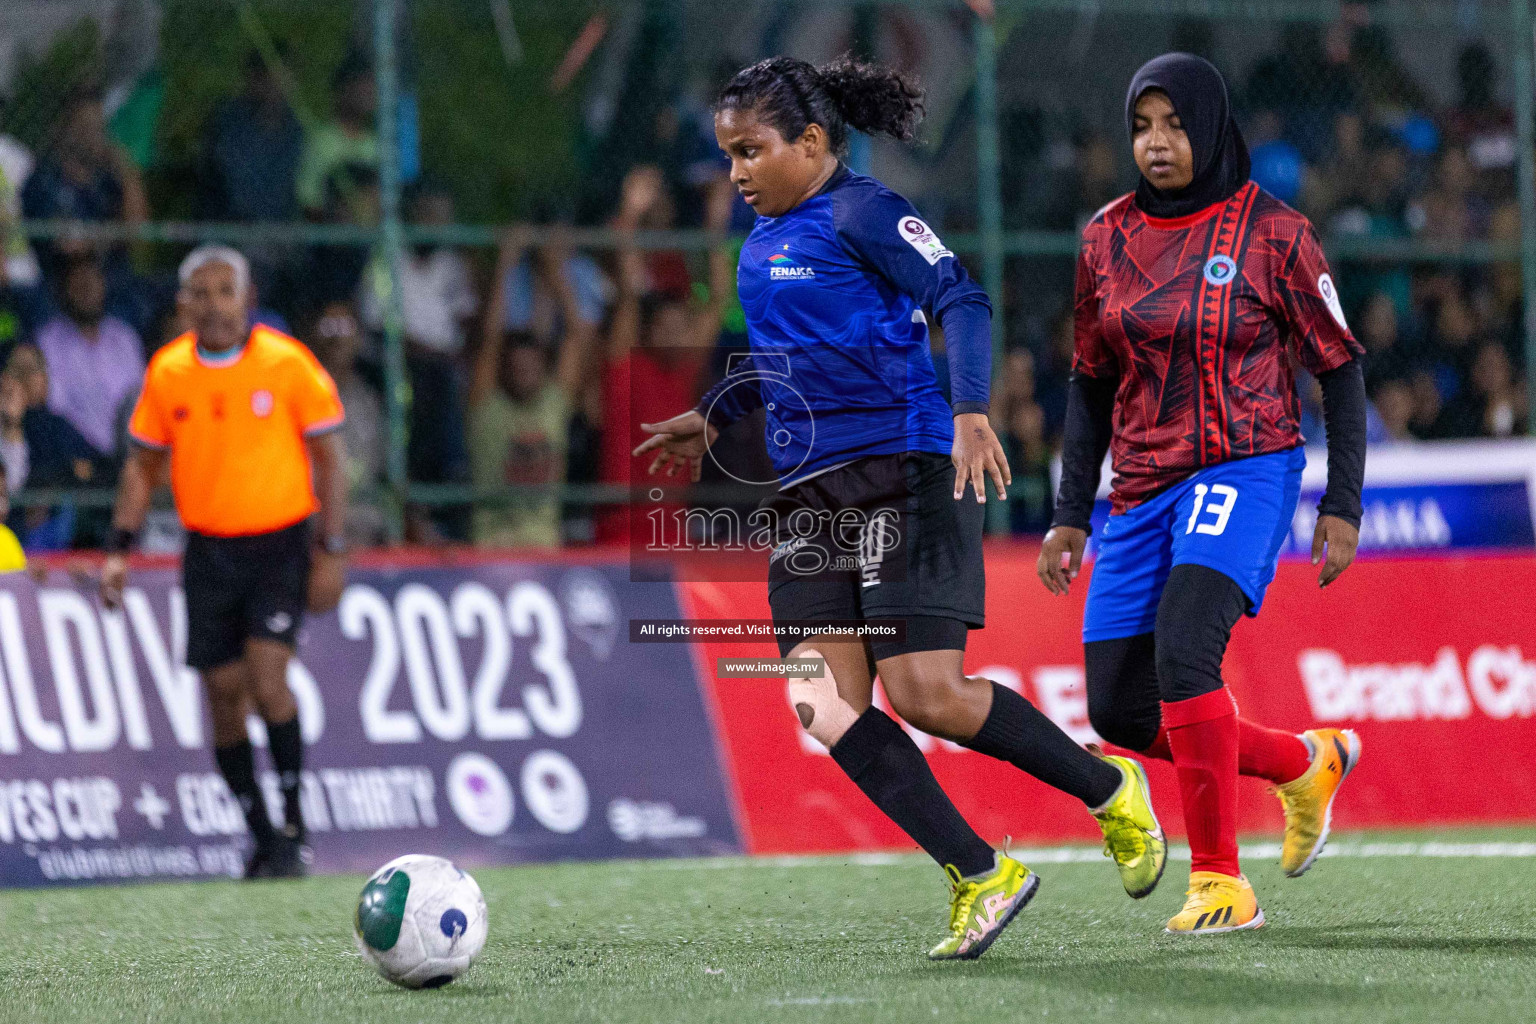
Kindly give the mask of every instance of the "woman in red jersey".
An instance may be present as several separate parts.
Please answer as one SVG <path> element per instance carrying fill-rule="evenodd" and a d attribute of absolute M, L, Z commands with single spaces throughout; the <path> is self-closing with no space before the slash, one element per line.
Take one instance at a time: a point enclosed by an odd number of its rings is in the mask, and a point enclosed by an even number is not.
<path fill-rule="evenodd" d="M 1257 614 L 1295 510 L 1305 461 L 1292 359 L 1319 377 L 1324 391 L 1329 481 L 1319 509 L 1312 554 L 1324 587 L 1344 572 L 1356 553 L 1365 449 L 1365 395 L 1359 345 L 1350 332 L 1311 223 L 1249 180 L 1250 162 L 1219 71 L 1201 58 L 1175 53 L 1156 58 L 1137 72 L 1127 93 L 1126 116 L 1140 178 L 1136 191 L 1106 206 L 1085 229 L 1077 274 L 1075 352 L 1057 510 L 1039 558 L 1038 573 L 1052 593 L 1065 594 L 1081 564 L 1103 456 L 1113 452 L 1112 514 L 1102 532 L 1083 623 L 1090 722 L 1106 740 L 1175 764 L 1194 858 L 1188 902 L 1166 927 L 1173 934 L 1209 933 L 1259 927 L 1265 918 L 1238 864 L 1235 781 L 1241 772 L 1276 784 L 1287 818 L 1281 866 L 1293 878 L 1308 869 L 1326 841 L 1333 797 L 1360 754 L 1359 740 L 1348 730 L 1315 729 L 1298 736 L 1242 720 L 1220 674 L 1230 630 L 1244 614 Z"/>

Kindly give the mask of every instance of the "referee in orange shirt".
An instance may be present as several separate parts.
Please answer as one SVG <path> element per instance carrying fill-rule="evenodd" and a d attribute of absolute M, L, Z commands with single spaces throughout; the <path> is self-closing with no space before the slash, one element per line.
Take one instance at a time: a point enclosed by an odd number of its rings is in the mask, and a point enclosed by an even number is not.
<path fill-rule="evenodd" d="M 189 534 L 181 567 L 188 619 L 187 664 L 200 671 L 210 703 L 217 766 L 242 807 L 255 844 L 245 877 L 302 877 L 309 854 L 299 801 L 303 750 L 297 707 L 285 678 L 303 613 L 327 611 L 338 603 L 345 578 L 346 474 L 341 427 L 344 412 L 333 380 L 302 342 L 262 326 L 247 329 L 249 267 L 240 252 L 209 244 L 193 251 L 180 266 L 180 301 L 193 328 L 154 354 L 128 428 L 133 447 L 123 471 L 100 585 L 105 605 L 118 606 L 127 577 L 127 556 L 168 460 L 176 508 Z M 278 831 L 270 822 L 257 780 L 245 718 L 251 704 L 266 723 L 271 757 L 284 796 L 284 826 Z"/>

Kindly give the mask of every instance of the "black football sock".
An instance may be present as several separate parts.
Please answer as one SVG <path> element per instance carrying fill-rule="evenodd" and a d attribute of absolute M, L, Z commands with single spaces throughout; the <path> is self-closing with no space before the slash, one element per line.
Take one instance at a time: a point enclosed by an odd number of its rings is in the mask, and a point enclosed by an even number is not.
<path fill-rule="evenodd" d="M 992 871 L 996 863 L 994 850 L 966 822 L 938 783 L 921 751 L 907 734 L 889 717 L 872 706 L 864 712 L 830 750 L 833 759 L 872 802 L 941 865 L 951 864 L 965 877 Z"/>
<path fill-rule="evenodd" d="M 1123 781 L 1119 769 L 1079 746 L 1052 721 L 1019 694 L 994 682 L 992 705 L 988 716 L 975 736 L 961 744 L 970 749 L 1010 763 L 1038 779 L 1081 800 L 1089 807 L 1099 807 L 1112 797 Z"/>
<path fill-rule="evenodd" d="M 249 739 L 243 739 L 228 746 L 216 747 L 214 752 L 216 763 L 230 790 L 240 804 L 253 839 L 259 849 L 269 847 L 275 834 L 255 777 L 253 753 Z"/>
<path fill-rule="evenodd" d="M 287 722 L 275 724 L 268 722 L 269 752 L 278 775 L 284 802 L 285 831 L 294 838 L 304 838 L 305 830 L 300 802 L 303 744 L 298 715 Z"/>

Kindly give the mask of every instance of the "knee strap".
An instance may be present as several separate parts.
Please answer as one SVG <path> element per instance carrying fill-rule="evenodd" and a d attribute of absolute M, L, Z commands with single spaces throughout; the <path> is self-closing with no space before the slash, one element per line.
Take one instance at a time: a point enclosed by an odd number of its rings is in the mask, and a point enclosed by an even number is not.
<path fill-rule="evenodd" d="M 825 667 L 821 678 L 793 677 L 788 678 L 788 695 L 803 728 L 814 738 L 830 749 L 842 737 L 858 718 L 858 712 L 839 695 L 830 665 L 819 651 L 807 648 L 799 656 L 803 658 L 821 658 Z"/>

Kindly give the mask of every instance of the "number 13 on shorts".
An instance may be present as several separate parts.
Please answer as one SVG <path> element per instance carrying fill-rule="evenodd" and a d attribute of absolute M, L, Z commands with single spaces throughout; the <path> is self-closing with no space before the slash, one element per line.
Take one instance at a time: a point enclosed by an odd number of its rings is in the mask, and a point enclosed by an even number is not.
<path fill-rule="evenodd" d="M 1238 495 L 1237 488 L 1224 484 L 1207 485 L 1201 482 L 1194 489 L 1195 498 L 1192 511 L 1188 519 L 1185 534 L 1196 533 L 1218 536 L 1225 531 Z M 1208 494 L 1211 500 L 1207 501 Z"/>

